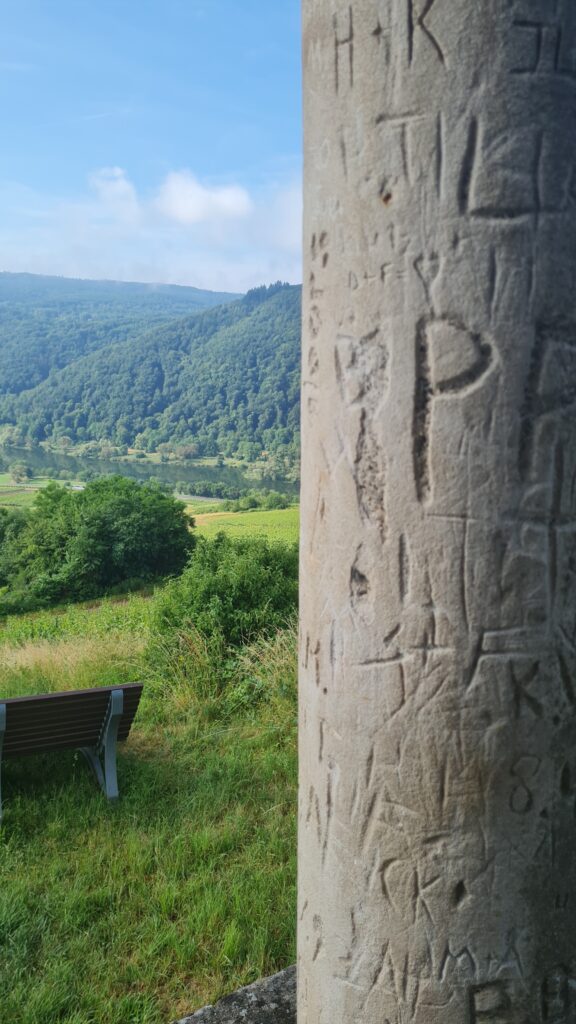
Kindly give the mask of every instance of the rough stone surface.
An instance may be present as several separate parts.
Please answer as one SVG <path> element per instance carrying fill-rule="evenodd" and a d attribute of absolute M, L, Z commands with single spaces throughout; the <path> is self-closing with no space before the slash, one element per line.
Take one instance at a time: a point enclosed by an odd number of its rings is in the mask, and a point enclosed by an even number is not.
<path fill-rule="evenodd" d="M 299 870 L 299 1024 L 574 1024 L 576 1020 L 576 8 L 575 0 L 304 0 L 305 142 L 305 224 L 301 582 L 301 786 Z"/>
<path fill-rule="evenodd" d="M 296 1024 L 296 967 L 294 966 L 269 977 L 262 979 L 227 996 L 214 1005 L 207 1006 L 173 1024 L 232 1024 Z"/>

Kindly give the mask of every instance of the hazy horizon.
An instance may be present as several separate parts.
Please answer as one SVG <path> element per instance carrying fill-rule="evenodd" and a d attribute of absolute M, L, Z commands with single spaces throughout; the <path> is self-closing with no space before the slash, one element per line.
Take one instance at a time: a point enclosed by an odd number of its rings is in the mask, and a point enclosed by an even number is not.
<path fill-rule="evenodd" d="M 190 288 L 203 291 L 227 291 L 231 294 L 243 295 L 250 289 L 240 290 L 232 290 L 217 288 L 211 288 L 203 289 L 193 284 L 183 284 L 172 281 L 140 280 L 103 277 L 88 277 L 76 275 L 51 273 L 45 274 L 34 271 L 19 270 L 15 271 L 5 267 L 0 267 L 0 275 L 6 274 L 13 275 L 23 275 L 35 277 L 50 277 L 63 280 L 92 282 L 92 283 L 138 285 L 151 288 L 159 287 L 178 288 Z M 250 287 L 271 286 L 281 279 L 275 281 L 267 280 L 260 282 Z M 302 287 L 302 280 L 283 282 L 295 287 Z"/>

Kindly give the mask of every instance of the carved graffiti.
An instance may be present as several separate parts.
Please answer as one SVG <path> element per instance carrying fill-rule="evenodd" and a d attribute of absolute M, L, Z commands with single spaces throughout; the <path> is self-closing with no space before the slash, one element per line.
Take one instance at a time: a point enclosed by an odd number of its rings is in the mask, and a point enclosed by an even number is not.
<path fill-rule="evenodd" d="M 473 987 L 470 991 L 470 1012 L 471 1024 L 513 1024 L 512 1000 L 505 982 L 499 981 Z"/>
<path fill-rule="evenodd" d="M 320 333 L 322 326 L 322 315 L 318 300 L 324 295 L 324 289 L 320 287 L 317 278 L 327 266 L 329 261 L 328 234 L 325 230 L 321 232 L 312 234 L 310 245 L 310 252 L 311 262 L 314 266 L 309 275 L 309 290 L 310 304 L 308 316 L 308 327 L 311 337 L 316 338 Z"/>
<path fill-rule="evenodd" d="M 422 317 L 416 328 L 416 380 L 413 419 L 413 468 L 418 499 L 423 502 L 430 498 L 431 486 L 429 455 L 431 421 L 433 400 L 440 398 L 462 398 L 481 385 L 494 364 L 494 352 L 493 345 L 476 333 L 468 330 L 464 324 L 454 317 Z"/>
<path fill-rule="evenodd" d="M 384 67 L 388 68 L 390 64 L 392 45 L 392 31 L 389 22 L 384 27 L 379 18 L 376 26 L 372 31 L 372 36 L 376 41 L 377 45 L 383 56 Z"/>
<path fill-rule="evenodd" d="M 415 37 L 417 32 L 421 33 L 435 52 L 442 65 L 446 64 L 446 59 L 444 51 L 438 38 L 430 26 L 429 19 L 437 0 L 407 0 L 408 4 L 408 60 L 411 65 L 414 59 Z"/>
<path fill-rule="evenodd" d="M 574 1018 L 571 994 L 574 988 L 574 981 L 570 979 L 565 966 L 559 966 L 548 973 L 541 986 L 542 1009 L 542 1019 L 545 1024 L 572 1024 Z"/>
<path fill-rule="evenodd" d="M 533 781 L 539 770 L 541 763 L 540 758 L 530 755 L 524 755 L 516 760 L 510 769 L 510 773 L 515 781 L 510 796 L 510 809 L 516 814 L 522 815 L 528 813 L 534 805 L 534 788 Z"/>
<path fill-rule="evenodd" d="M 519 468 L 521 478 L 525 480 L 531 467 L 536 426 L 541 419 L 557 416 L 566 410 L 572 410 L 576 405 L 576 323 L 558 318 L 554 321 L 538 322 L 535 329 L 535 336 L 520 415 Z"/>
<path fill-rule="evenodd" d="M 560 9 L 555 1 L 548 5 L 547 12 L 531 16 L 529 12 L 518 13 L 513 17 L 512 28 L 515 36 L 516 52 L 510 71 L 514 74 L 531 76 L 540 75 L 554 75 L 571 82 L 576 82 L 576 21 L 573 3 L 563 3 Z M 561 13 L 561 23 L 557 15 Z"/>
<path fill-rule="evenodd" d="M 361 413 L 360 428 L 357 441 L 354 465 L 354 475 L 359 509 L 362 519 L 377 526 L 381 539 L 384 540 L 386 529 L 385 494 L 386 464 L 382 446 L 377 442 L 374 429 L 364 408 Z"/>
<path fill-rule="evenodd" d="M 576 189 L 572 156 L 565 143 L 560 129 L 530 125 L 522 132 L 514 133 L 492 126 L 486 121 L 474 117 L 470 119 L 461 165 L 458 192 L 459 212 L 475 218 L 507 222 L 561 212 L 576 204 Z"/>
<path fill-rule="evenodd" d="M 370 592 L 370 585 L 368 575 L 361 569 L 362 551 L 362 545 L 360 544 L 357 549 L 355 558 L 350 571 L 350 599 L 352 607 L 356 608 L 363 599 L 367 598 Z"/>
<path fill-rule="evenodd" d="M 414 111 L 399 113 L 381 112 L 374 121 L 380 132 L 386 157 L 385 171 L 380 186 L 380 197 L 384 206 L 390 207 L 395 195 L 395 188 L 400 181 L 410 185 L 414 182 L 415 174 L 413 152 L 415 139 L 422 130 L 426 118 Z"/>
<path fill-rule="evenodd" d="M 338 16 L 335 14 L 333 18 L 334 44 L 335 91 L 338 95 L 340 89 L 343 77 L 342 72 L 343 65 L 347 70 L 346 77 L 348 81 L 351 89 L 354 83 L 354 33 L 353 10 L 351 4 L 348 9 L 347 27 L 346 34 L 342 36 L 339 33 Z M 342 51 L 347 51 L 347 57 L 342 55 Z"/>
<path fill-rule="evenodd" d="M 367 403 L 373 408 L 382 401 L 386 393 L 388 384 L 388 351 L 382 340 L 380 329 L 376 329 L 358 339 L 347 336 L 339 336 L 335 351 L 335 369 L 342 396 L 347 404 Z"/>

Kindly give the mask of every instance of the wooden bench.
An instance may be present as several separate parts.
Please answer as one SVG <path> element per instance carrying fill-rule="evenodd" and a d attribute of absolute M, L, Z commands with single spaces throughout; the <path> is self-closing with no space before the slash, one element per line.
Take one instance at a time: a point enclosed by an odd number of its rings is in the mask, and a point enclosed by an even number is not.
<path fill-rule="evenodd" d="M 65 749 L 80 749 L 93 771 L 97 781 L 108 799 L 116 800 L 118 796 L 116 757 L 117 742 L 127 738 L 138 706 L 143 686 L 140 682 L 114 686 L 52 693 L 0 700 L 0 769 L 2 758 L 16 757 Z M 0 821 L 2 814 L 1 792 L 0 788 Z"/>

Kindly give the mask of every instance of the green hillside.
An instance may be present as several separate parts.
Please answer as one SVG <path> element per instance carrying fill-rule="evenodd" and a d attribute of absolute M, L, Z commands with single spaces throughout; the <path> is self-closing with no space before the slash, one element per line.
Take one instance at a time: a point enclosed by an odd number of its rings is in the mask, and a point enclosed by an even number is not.
<path fill-rule="evenodd" d="M 255 289 L 239 300 L 184 316 L 166 313 L 167 304 L 180 302 L 180 289 L 159 289 L 157 300 L 146 291 L 147 310 L 138 305 L 141 286 L 127 286 L 126 301 L 94 307 L 101 282 L 84 282 L 88 306 L 43 302 L 31 295 L 29 304 L 0 295 L 0 427 L 12 427 L 28 443 L 67 436 L 73 443 L 105 439 L 117 444 L 155 449 L 160 445 L 193 445 L 195 454 L 241 455 L 253 459 L 264 449 L 297 455 L 299 408 L 300 288 L 281 284 Z M 211 294 L 181 289 L 205 297 Z"/>
<path fill-rule="evenodd" d="M 34 388 L 51 374 L 90 353 L 138 335 L 154 324 L 168 323 L 175 318 L 240 298 L 234 294 L 204 291 L 190 287 L 71 279 L 38 275 L 1 272 L 0 277 L 0 395 L 16 395 Z"/>

